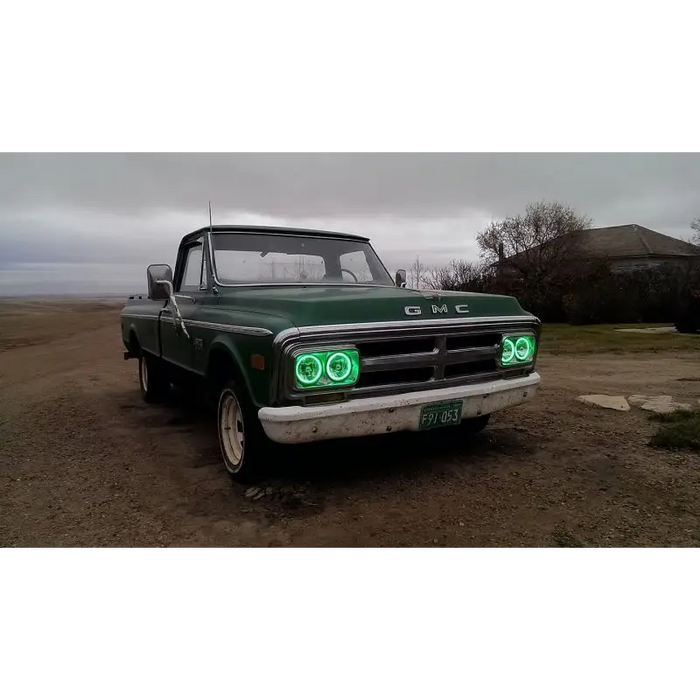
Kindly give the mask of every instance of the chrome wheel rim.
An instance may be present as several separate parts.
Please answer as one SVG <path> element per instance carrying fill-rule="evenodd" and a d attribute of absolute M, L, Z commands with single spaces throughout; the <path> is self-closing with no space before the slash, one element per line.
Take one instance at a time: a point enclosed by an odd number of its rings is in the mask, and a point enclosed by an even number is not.
<path fill-rule="evenodd" d="M 148 387 L 148 375 L 147 364 L 144 358 L 141 358 L 139 365 L 139 369 L 140 379 L 141 385 L 144 391 L 147 391 Z"/>
<path fill-rule="evenodd" d="M 237 469 L 242 463 L 244 451 L 244 426 L 243 417 L 239 402 L 232 392 L 228 392 L 222 397 L 220 409 L 220 431 L 221 443 L 228 466 Z"/>

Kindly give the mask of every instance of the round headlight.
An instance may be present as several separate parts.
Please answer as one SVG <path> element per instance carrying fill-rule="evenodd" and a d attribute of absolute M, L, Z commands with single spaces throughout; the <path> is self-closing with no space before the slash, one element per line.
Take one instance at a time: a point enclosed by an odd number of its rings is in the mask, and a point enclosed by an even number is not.
<path fill-rule="evenodd" d="M 329 378 L 335 382 L 340 382 L 344 381 L 350 376 L 352 369 L 352 363 L 348 355 L 342 352 L 336 352 L 329 356 L 326 363 L 326 372 Z"/>
<path fill-rule="evenodd" d="M 515 355 L 518 360 L 522 362 L 528 360 L 530 356 L 531 350 L 530 340 L 526 337 L 519 337 L 515 344 Z"/>
<path fill-rule="evenodd" d="M 515 355 L 515 346 L 513 342 L 507 337 L 503 342 L 502 354 L 501 359 L 502 363 L 506 364 L 510 363 L 513 359 Z"/>
<path fill-rule="evenodd" d="M 300 384 L 305 385 L 315 384 L 321 378 L 323 371 L 323 367 L 321 361 L 315 356 L 308 353 L 297 358 L 295 368 L 296 377 Z"/>

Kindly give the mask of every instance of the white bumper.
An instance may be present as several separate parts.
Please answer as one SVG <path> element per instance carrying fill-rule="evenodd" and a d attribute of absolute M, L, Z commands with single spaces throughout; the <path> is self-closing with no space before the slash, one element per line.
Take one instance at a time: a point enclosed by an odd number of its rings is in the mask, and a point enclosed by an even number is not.
<path fill-rule="evenodd" d="M 353 437 L 404 431 L 418 431 L 421 408 L 429 403 L 463 400 L 462 419 L 483 415 L 525 402 L 534 396 L 541 377 L 535 372 L 526 377 L 500 380 L 470 385 L 436 389 L 383 397 L 357 399 L 335 404 L 313 406 L 267 407 L 260 409 L 258 415 L 267 436 L 276 443 L 302 443 L 336 438 Z"/>

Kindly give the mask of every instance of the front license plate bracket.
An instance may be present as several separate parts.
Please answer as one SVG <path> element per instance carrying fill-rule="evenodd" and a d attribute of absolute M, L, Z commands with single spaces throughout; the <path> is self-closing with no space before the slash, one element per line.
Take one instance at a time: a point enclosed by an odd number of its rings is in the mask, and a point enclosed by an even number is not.
<path fill-rule="evenodd" d="M 463 401 L 459 400 L 457 401 L 443 402 L 427 404 L 421 407 L 419 422 L 419 431 L 459 424 L 461 420 Z"/>

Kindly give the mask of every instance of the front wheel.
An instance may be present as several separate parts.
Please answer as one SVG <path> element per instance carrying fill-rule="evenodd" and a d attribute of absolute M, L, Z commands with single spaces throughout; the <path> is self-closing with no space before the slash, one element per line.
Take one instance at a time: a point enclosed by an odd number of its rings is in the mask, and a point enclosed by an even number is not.
<path fill-rule="evenodd" d="M 259 479 L 263 474 L 269 442 L 259 421 L 254 407 L 248 400 L 246 395 L 233 383 L 229 383 L 221 391 L 219 397 L 217 415 L 219 443 L 225 467 L 232 478 L 240 482 L 250 482 Z"/>

